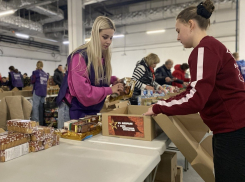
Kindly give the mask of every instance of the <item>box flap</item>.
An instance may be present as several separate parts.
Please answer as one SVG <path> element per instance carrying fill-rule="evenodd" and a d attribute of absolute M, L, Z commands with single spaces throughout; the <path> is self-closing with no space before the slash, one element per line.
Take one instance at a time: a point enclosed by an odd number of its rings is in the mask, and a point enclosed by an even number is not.
<path fill-rule="evenodd" d="M 207 153 L 213 158 L 213 154 L 212 141 L 213 136 L 211 135 L 210 135 L 204 139 L 201 143 L 202 144 L 200 144 Z"/>
<path fill-rule="evenodd" d="M 193 161 L 196 158 L 197 154 L 196 150 L 198 146 L 199 145 L 186 129 L 184 127 L 181 122 L 177 121 L 175 121 L 173 117 L 171 121 L 168 116 L 161 114 L 152 118 L 154 118 L 154 119 L 162 129 L 176 146 L 179 149 L 189 162 Z"/>
<path fill-rule="evenodd" d="M 146 112 L 147 112 L 150 106 L 141 106 L 133 105 L 129 105 L 128 108 L 128 114 L 142 115 Z"/>
<path fill-rule="evenodd" d="M 176 119 L 174 120 L 179 120 L 190 133 L 196 140 L 199 144 L 207 132 L 209 128 L 208 127 L 203 121 L 200 116 L 199 114 L 191 114 L 189 115 L 177 115 L 172 117 Z"/>
<path fill-rule="evenodd" d="M 204 181 L 211 182 L 215 182 L 214 172 L 214 168 L 213 159 L 206 151 L 206 150 L 203 149 L 201 145 L 200 145 L 197 151 L 198 154 L 196 158 L 192 161 L 191 165 L 196 172 L 201 176 Z M 208 138 L 207 142 L 209 140 Z"/>
<path fill-rule="evenodd" d="M 0 129 L 0 133 L 6 132 L 5 131 L 5 130 L 1 128 Z"/>
<path fill-rule="evenodd" d="M 16 88 L 14 88 L 10 91 L 15 92 L 19 91 L 19 89 L 15 87 Z"/>

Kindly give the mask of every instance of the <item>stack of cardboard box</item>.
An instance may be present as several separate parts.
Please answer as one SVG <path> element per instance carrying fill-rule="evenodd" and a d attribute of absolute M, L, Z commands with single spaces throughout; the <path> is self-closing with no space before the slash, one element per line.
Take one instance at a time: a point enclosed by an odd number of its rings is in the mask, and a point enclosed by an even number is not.
<path fill-rule="evenodd" d="M 162 154 L 160 164 L 159 162 L 158 168 L 156 174 L 155 182 L 183 182 L 183 169 L 181 166 L 177 166 L 177 154 L 178 153 L 174 152 L 167 151 Z"/>

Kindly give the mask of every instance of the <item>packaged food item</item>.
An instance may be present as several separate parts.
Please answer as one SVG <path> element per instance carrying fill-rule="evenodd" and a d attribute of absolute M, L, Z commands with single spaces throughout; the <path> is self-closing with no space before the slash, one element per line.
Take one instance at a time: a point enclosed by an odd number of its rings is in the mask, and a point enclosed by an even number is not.
<path fill-rule="evenodd" d="M 53 136 L 53 141 L 52 146 L 60 145 L 59 144 L 59 140 L 60 136 L 56 134 L 51 135 Z"/>
<path fill-rule="evenodd" d="M 124 86 L 124 90 L 119 94 L 121 95 L 119 95 L 115 93 L 110 95 L 109 97 L 109 101 L 111 102 L 117 100 L 123 100 L 128 99 L 132 97 L 135 85 L 135 81 L 128 77 L 124 77 L 126 78 L 121 79 L 121 83 L 122 82 Z"/>
<path fill-rule="evenodd" d="M 12 131 L 22 133 L 29 134 L 33 133 L 34 129 L 35 131 L 38 125 L 38 123 L 34 121 L 26 120 L 15 119 L 13 120 L 8 120 L 7 123 L 7 129 L 8 131 Z"/>
<path fill-rule="evenodd" d="M 91 122 L 92 122 L 96 123 L 101 122 L 101 117 L 100 116 L 102 115 L 87 115 L 84 117 L 87 117 L 91 119 L 90 123 Z"/>
<path fill-rule="evenodd" d="M 44 149 L 43 141 L 30 141 L 29 143 L 29 147 L 31 152 L 37 152 L 41 150 L 45 150 Z"/>
<path fill-rule="evenodd" d="M 21 133 L 5 133 L 5 135 L 0 135 L 0 150 L 5 150 L 9 148 L 15 147 L 15 146 L 23 144 L 28 142 L 29 140 L 30 142 L 30 138 L 29 135 Z"/>
<path fill-rule="evenodd" d="M 96 126 L 94 129 L 88 132 L 84 133 L 77 133 L 73 131 L 59 129 L 54 132 L 62 138 L 75 140 L 79 140 L 80 141 L 86 137 L 86 136 L 93 135 L 93 136 L 98 134 L 100 133 L 102 129 L 101 126 Z"/>
<path fill-rule="evenodd" d="M 28 142 L 23 144 L 4 150 L 1 150 L 0 153 L 0 162 L 5 162 L 16 158 L 24 155 L 29 153 L 29 144 Z"/>
<path fill-rule="evenodd" d="M 69 130 L 71 130 L 71 127 L 73 123 L 78 122 L 78 120 L 69 120 L 71 121 L 64 122 L 64 129 Z"/>

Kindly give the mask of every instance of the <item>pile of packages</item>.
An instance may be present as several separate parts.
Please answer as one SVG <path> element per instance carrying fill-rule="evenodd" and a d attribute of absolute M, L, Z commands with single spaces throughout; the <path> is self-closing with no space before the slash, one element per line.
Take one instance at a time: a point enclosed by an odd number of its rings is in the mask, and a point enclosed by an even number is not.
<path fill-rule="evenodd" d="M 0 135 L 0 161 L 3 162 L 19 157 L 26 154 L 30 152 L 35 152 L 46 149 L 59 144 L 59 135 L 55 134 L 54 129 L 55 128 L 50 127 L 38 126 L 38 123 L 33 121 L 28 120 L 24 120 L 14 119 L 16 120 L 11 120 L 7 121 L 7 126 L 8 132 L 1 132 Z"/>
<path fill-rule="evenodd" d="M 132 97 L 135 85 L 135 81 L 130 78 L 126 77 L 122 79 L 117 83 L 122 83 L 124 87 L 124 89 L 121 93 L 120 91 L 120 95 L 119 95 L 115 93 L 114 93 L 109 96 L 109 100 L 110 102 L 118 100 L 123 100 L 128 99 Z"/>
<path fill-rule="evenodd" d="M 56 133 L 60 135 L 61 138 L 71 139 L 76 140 L 80 140 L 80 141 L 86 138 L 86 137 L 95 135 L 101 132 L 102 128 L 101 127 L 102 124 L 101 123 L 102 120 L 101 115 L 93 115 L 89 116 L 86 116 L 83 118 L 78 119 L 80 120 L 74 120 L 68 121 L 64 123 L 64 129 L 62 129 L 56 130 Z"/>

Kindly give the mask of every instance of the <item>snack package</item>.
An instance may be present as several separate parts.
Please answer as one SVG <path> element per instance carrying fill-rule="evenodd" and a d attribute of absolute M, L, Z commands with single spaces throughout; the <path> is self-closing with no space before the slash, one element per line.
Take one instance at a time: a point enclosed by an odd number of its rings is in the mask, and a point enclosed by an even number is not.
<path fill-rule="evenodd" d="M 5 162 L 16 158 L 24 155 L 29 153 L 29 143 L 26 143 L 19 145 L 5 150 L 1 150 L 0 153 L 0 162 Z"/>
<path fill-rule="evenodd" d="M 8 120 L 7 123 L 7 129 L 8 131 L 12 131 L 21 133 L 30 134 L 37 129 L 38 123 L 34 121 L 26 120 L 15 119 L 13 120 Z"/>
<path fill-rule="evenodd" d="M 86 136 L 93 135 L 93 136 L 98 134 L 100 133 L 102 129 L 101 126 L 96 126 L 94 129 L 88 132 L 84 133 L 77 133 L 73 131 L 64 130 L 60 129 L 55 131 L 55 133 L 61 137 L 62 138 L 75 140 L 79 140 L 80 141 L 86 137 Z"/>
<path fill-rule="evenodd" d="M 110 102 L 118 100 L 123 100 L 128 99 L 132 97 L 135 85 L 135 81 L 128 77 L 126 77 L 120 80 L 122 81 L 124 86 L 124 90 L 119 94 L 121 95 L 115 94 L 117 93 L 112 94 L 109 96 L 109 100 Z"/>
<path fill-rule="evenodd" d="M 37 152 L 41 150 L 45 150 L 44 149 L 43 141 L 30 141 L 29 143 L 29 147 L 31 152 Z"/>
<path fill-rule="evenodd" d="M 30 142 L 30 138 L 28 134 L 18 133 L 9 133 L 3 132 L 6 134 L 0 135 L 0 150 L 5 150 L 9 148 L 15 147 L 15 146 L 23 144 L 28 142 L 29 140 Z"/>
<path fill-rule="evenodd" d="M 53 141 L 52 146 L 60 145 L 59 144 L 59 140 L 60 136 L 56 134 L 51 135 L 53 136 Z"/>
<path fill-rule="evenodd" d="M 71 130 L 71 128 L 72 124 L 78 122 L 78 120 L 69 120 L 71 121 L 64 122 L 64 129 L 67 130 Z"/>

